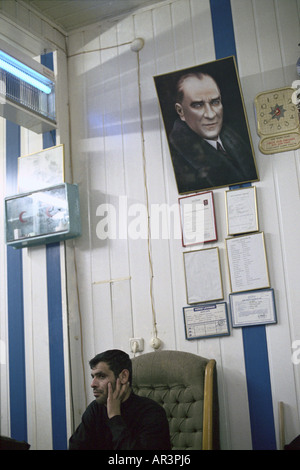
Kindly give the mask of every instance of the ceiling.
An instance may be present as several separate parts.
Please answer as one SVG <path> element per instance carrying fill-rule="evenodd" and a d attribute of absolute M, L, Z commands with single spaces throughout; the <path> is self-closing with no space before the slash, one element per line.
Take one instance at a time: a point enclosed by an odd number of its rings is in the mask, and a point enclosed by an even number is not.
<path fill-rule="evenodd" d="M 67 34 L 74 30 L 96 23 L 113 20 L 134 12 L 136 9 L 163 1 L 165 0 L 20 0 L 53 22 Z"/>

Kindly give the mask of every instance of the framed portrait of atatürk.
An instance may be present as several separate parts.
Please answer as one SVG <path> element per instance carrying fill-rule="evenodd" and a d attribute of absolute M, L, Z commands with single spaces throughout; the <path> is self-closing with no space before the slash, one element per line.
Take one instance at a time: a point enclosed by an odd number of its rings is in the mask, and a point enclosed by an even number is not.
<path fill-rule="evenodd" d="M 174 170 L 178 193 L 183 194 L 257 181 L 259 177 L 238 73 L 234 56 L 161 75 L 155 76 L 154 80 Z"/>

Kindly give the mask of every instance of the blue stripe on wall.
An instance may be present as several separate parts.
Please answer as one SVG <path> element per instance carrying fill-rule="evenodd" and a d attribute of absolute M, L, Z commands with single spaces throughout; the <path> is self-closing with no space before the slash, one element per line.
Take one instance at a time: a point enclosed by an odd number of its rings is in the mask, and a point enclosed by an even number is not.
<path fill-rule="evenodd" d="M 234 33 L 232 16 L 230 0 L 210 0 L 210 4 L 213 28 L 214 41 L 215 45 L 215 51 L 216 59 L 219 59 L 234 55 L 236 57 L 236 50 Z"/>
<path fill-rule="evenodd" d="M 266 335 L 265 326 L 251 327 L 243 328 L 243 336 L 244 354 L 248 394 L 250 421 L 251 425 L 252 445 L 254 450 L 272 450 L 276 449 L 276 444 L 271 385 L 270 378 Z M 234 55 L 236 58 L 236 50 L 231 7 L 230 0 L 210 0 L 211 13 L 212 19 L 216 59 L 220 59 L 226 57 Z"/>
<path fill-rule="evenodd" d="M 66 413 L 65 390 L 64 360 L 63 341 L 62 307 L 61 288 L 60 255 L 60 243 L 53 243 L 46 246 L 47 278 L 48 308 L 49 349 L 50 361 L 51 404 L 52 412 L 52 428 L 53 450 L 62 450 L 67 449 L 67 436 Z M 48 148 L 56 145 L 56 130 L 43 134 L 43 149 Z M 53 70 L 53 54 L 49 53 L 41 56 L 41 63 L 49 68 Z"/>
<path fill-rule="evenodd" d="M 23 286 L 23 277 L 22 254 L 22 250 L 15 250 L 9 246 L 7 248 L 7 291 L 8 315 L 9 366 L 10 404 L 11 437 L 18 440 L 27 441 L 27 422 L 26 399 L 25 355 L 24 330 Z M 6 181 L 7 195 L 12 195 L 17 193 L 17 182 L 18 158 L 20 155 L 20 130 L 19 126 L 9 121 L 6 121 Z"/>
<path fill-rule="evenodd" d="M 63 450 L 67 448 L 66 410 L 65 395 L 64 360 L 63 341 L 62 314 L 61 282 L 60 261 L 60 243 L 53 243 L 46 246 L 47 272 L 48 310 L 49 332 L 51 392 L 52 420 L 53 448 L 56 450 Z"/>
<path fill-rule="evenodd" d="M 266 332 L 264 326 L 243 327 L 243 339 L 246 371 L 249 408 L 252 436 L 252 444 L 254 450 L 276 450 L 276 442 L 271 387 L 267 346 Z"/>

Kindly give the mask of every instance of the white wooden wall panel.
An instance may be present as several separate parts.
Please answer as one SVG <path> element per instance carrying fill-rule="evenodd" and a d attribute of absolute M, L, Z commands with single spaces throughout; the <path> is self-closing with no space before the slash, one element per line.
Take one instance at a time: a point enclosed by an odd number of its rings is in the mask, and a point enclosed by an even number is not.
<path fill-rule="evenodd" d="M 6 261 L 5 236 L 4 209 L 3 203 L 0 208 L 0 242 L 1 250 L 0 254 L 1 258 L 0 269 L 0 419 L 0 430 L 2 435 L 9 435 L 10 429 L 9 404 L 9 377 L 8 354 L 8 322 L 6 308 L 7 299 L 6 292 L 6 268 L 7 264 Z M 5 173 L 6 133 L 6 124 L 4 119 L 0 117 L 0 176 L 1 180 L 0 191 L 0 197 L 2 201 L 5 196 Z"/>
<path fill-rule="evenodd" d="M 194 55 L 196 64 L 199 64 L 211 61 L 211 58 L 214 54 L 214 44 L 212 40 L 213 31 L 212 28 L 212 23 L 210 11 L 210 5 L 208 1 L 203 1 L 191 0 L 190 4 L 191 6 L 191 15 L 193 38 Z"/>
<path fill-rule="evenodd" d="M 26 47 L 31 50 L 35 50 L 35 55 L 41 55 L 46 47 L 52 50 L 57 48 L 65 52 L 66 50 L 66 43 L 64 34 L 61 33 L 57 27 L 56 27 L 44 18 L 38 15 L 25 5 L 13 0 L 1 0 L 0 5 L 0 14 L 3 15 L 3 27 L 1 27 L 1 34 L 3 34 L 11 41 L 15 42 L 20 47 Z M 5 31 L 9 31 L 7 35 Z M 13 34 L 10 33 L 13 29 Z"/>
<path fill-rule="evenodd" d="M 25 345 L 26 355 L 26 376 L 28 433 L 31 446 L 32 449 L 52 450 L 51 415 L 50 378 L 49 355 L 48 318 L 47 295 L 46 260 L 45 247 L 36 247 L 23 251 L 24 281 L 24 303 L 25 307 L 24 314 Z"/>
<path fill-rule="evenodd" d="M 27 412 L 28 440 L 32 449 L 52 449 L 51 395 L 48 320 L 48 306 L 46 249 L 44 245 L 28 248 L 22 250 L 24 305 L 24 319 L 26 370 Z M 63 347 L 65 356 L 67 359 L 65 369 L 67 427 L 69 434 L 71 429 L 70 403 L 68 345 L 66 284 L 65 273 L 65 251 L 63 243 L 61 249 L 61 267 L 63 324 L 64 334 L 64 342 Z M 60 65 L 57 80 L 60 86 L 57 98 L 60 103 L 57 115 L 58 120 L 65 123 L 60 125 L 60 134 L 56 134 L 58 144 L 60 137 L 64 135 L 68 126 L 65 120 L 66 99 L 63 91 L 67 85 L 64 79 L 66 68 L 66 57 L 58 51 L 57 58 Z M 28 155 L 40 151 L 43 146 L 42 136 L 21 128 L 21 156 Z M 68 142 L 64 137 L 65 147 L 65 164 L 67 181 L 70 181 L 69 150 Z"/>
<path fill-rule="evenodd" d="M 51 408 L 50 395 L 50 379 L 48 341 L 48 320 L 46 266 L 45 251 L 44 247 L 22 249 L 24 305 L 24 328 L 25 334 L 26 368 L 27 409 L 28 439 L 32 449 L 52 449 L 51 424 L 51 416 L 49 412 Z M 38 151 L 42 148 L 42 137 L 25 129 L 21 129 L 21 156 L 28 155 Z M 40 383 L 40 378 L 45 373 L 45 379 Z"/>
<path fill-rule="evenodd" d="M 85 69 L 85 55 L 79 55 L 75 58 L 69 58 L 69 76 L 73 77 L 69 85 L 69 94 L 74 97 L 70 116 L 71 135 L 76 137 L 75 146 L 72 144 L 71 152 L 73 165 L 73 173 L 74 181 L 79 185 L 82 231 L 82 235 L 76 244 L 75 253 L 75 259 L 78 290 L 79 310 L 71 317 L 70 328 L 71 361 L 72 365 L 73 384 L 77 384 L 78 393 L 73 392 L 74 408 L 74 423 L 77 424 L 81 414 L 84 410 L 87 403 L 87 396 L 88 390 L 85 386 L 88 378 L 88 358 L 91 358 L 94 349 L 95 333 L 93 325 L 93 300 L 91 267 L 90 220 L 90 205 L 88 195 L 91 193 L 87 183 L 89 174 L 87 161 L 89 154 L 83 150 L 87 135 L 87 118 L 86 113 L 84 77 Z M 75 42 L 77 48 L 83 47 L 84 41 L 83 33 L 76 35 Z M 90 338 L 87 343 L 81 339 L 86 337 Z M 76 157 L 76 166 L 73 164 Z M 80 394 L 80 390 L 85 392 Z"/>
<path fill-rule="evenodd" d="M 150 204 L 176 204 L 178 197 L 172 166 L 154 86 L 153 76 L 214 59 L 214 44 L 209 0 L 171 0 L 127 17 L 104 32 L 98 26 L 74 33 L 68 40 L 70 115 L 72 166 L 69 160 L 67 114 L 60 114 L 59 139 L 67 148 L 67 178 L 79 184 L 83 231 L 82 237 L 74 242 L 76 256 L 71 256 L 73 242 L 66 243 L 68 270 L 68 277 L 62 279 L 63 286 L 68 282 L 70 356 L 75 426 L 78 422 L 86 405 L 91 399 L 88 359 L 101 350 L 116 347 L 129 351 L 129 337 L 145 338 L 145 352 L 151 351 L 149 344 L 153 331 L 152 305 L 156 315 L 158 334 L 165 349 L 177 349 L 217 358 L 223 448 L 242 449 L 252 448 L 241 329 L 232 330 L 230 337 L 199 341 L 185 341 L 182 313 L 186 300 L 182 248 L 180 239 L 151 240 L 150 250 L 146 239 L 119 238 L 100 240 L 97 234 L 97 225 L 102 217 L 97 211 L 105 203 L 114 205 L 129 226 L 139 214 L 130 212 L 134 204 L 146 205 L 146 188 Z M 279 324 L 266 328 L 276 430 L 278 435 L 277 405 L 279 401 L 285 402 L 287 442 L 299 434 L 300 367 L 291 363 L 291 342 L 300 338 L 299 301 L 299 268 L 300 172 L 299 151 L 267 156 L 259 154 L 253 107 L 254 95 L 262 90 L 291 83 L 295 77 L 295 63 L 299 54 L 299 0 L 231 0 L 239 69 L 261 180 L 257 185 L 260 228 L 265 232 L 271 282 L 275 290 Z M 45 253 L 43 247 L 23 251 L 26 346 L 26 375 L 28 395 L 27 412 L 29 438 L 34 448 L 51 448 L 51 438 L 49 376 L 45 371 L 49 365 L 46 292 Z M 12 9 L 12 2 L 2 2 L 1 35 L 39 54 L 41 43 L 59 47 L 58 60 L 66 82 L 64 47 L 60 33 L 24 8 Z M 229 294 L 228 275 L 224 245 L 226 230 L 224 206 L 224 190 L 215 190 L 214 194 L 225 299 Z M 9 434 L 8 365 L 1 363 L 1 433 Z M 1 331 L 0 340 L 6 342 L 7 336 L 5 263 L 0 264 Z M 22 154 L 41 149 L 41 141 L 27 131 L 22 131 Z M 5 124 L 0 121 L 0 156 L 2 175 L 5 175 Z M 139 54 L 132 52 L 128 43 L 136 36 L 145 38 L 145 46 Z M 40 44 L 25 30 L 32 25 L 35 34 L 45 36 Z M 58 99 L 65 111 L 67 94 L 64 86 Z M 67 299 L 63 297 L 65 338 L 67 334 Z M 151 281 L 149 253 L 153 268 L 153 297 L 150 291 Z M 6 250 L 0 233 L 0 244 L 4 261 Z M 62 251 L 62 274 L 65 259 Z"/>
<path fill-rule="evenodd" d="M 166 204 L 163 161 L 161 155 L 161 145 L 159 139 L 157 139 L 157 131 L 159 124 L 157 113 L 157 105 L 153 98 L 155 91 L 153 77 L 156 73 L 155 62 L 155 49 L 153 39 L 152 15 L 151 11 L 147 11 L 140 15 L 135 16 L 135 32 L 138 37 L 143 37 L 145 41 L 145 45 L 143 50 L 144 54 L 140 54 L 140 74 L 142 121 L 144 136 L 144 150 L 146 178 L 150 216 L 151 230 L 150 237 L 152 238 L 150 246 L 150 250 L 153 273 L 153 305 L 158 331 L 158 335 L 164 343 L 169 336 L 169 331 L 170 325 L 173 325 L 173 308 L 171 300 L 172 298 L 172 290 L 170 272 L 170 257 L 168 240 L 164 240 L 158 241 L 155 232 L 157 228 L 154 215 L 151 215 L 152 204 Z M 147 318 L 148 316 L 147 329 L 143 328 L 146 336 L 149 350 L 149 342 L 152 336 L 155 332 L 152 326 L 152 312 L 148 309 Z M 163 284 L 165 289 L 160 289 Z M 153 159 L 153 155 L 158 156 Z"/>
<path fill-rule="evenodd" d="M 209 1 L 175 0 L 139 12 L 121 21 L 103 33 L 97 28 L 71 35 L 69 39 L 69 63 L 72 145 L 74 179 L 80 185 L 84 226 L 83 235 L 76 243 L 76 262 L 78 269 L 79 295 L 82 326 L 83 361 L 85 365 L 86 389 L 89 397 L 89 374 L 87 362 L 93 354 L 109 347 L 119 347 L 129 351 L 128 337 L 144 337 L 146 352 L 151 351 L 149 344 L 153 330 L 151 300 L 155 309 L 158 333 L 165 349 L 176 349 L 216 358 L 218 367 L 223 448 L 252 449 L 241 329 L 232 330 L 230 337 L 199 341 L 185 341 L 182 313 L 186 298 L 181 239 L 151 240 L 150 251 L 153 270 L 153 300 L 150 294 L 150 271 L 147 239 L 98 240 L 96 229 L 101 217 L 97 210 L 105 202 L 120 208 L 120 195 L 130 214 L 125 214 L 129 227 L 134 215 L 130 210 L 133 204 L 146 204 L 146 186 L 150 204 L 176 204 L 178 197 L 172 166 L 152 76 L 214 60 L 214 44 Z M 239 70 L 261 181 L 256 184 L 257 190 L 260 227 L 265 233 L 271 280 L 275 292 L 279 318 L 278 325 L 267 327 L 267 334 L 276 429 L 278 435 L 277 401 L 286 402 L 286 420 L 287 440 L 294 438 L 299 420 L 299 371 L 291 362 L 291 341 L 299 336 L 299 321 L 295 311 L 299 303 L 297 281 L 299 274 L 295 256 L 299 256 L 299 243 L 293 232 L 298 226 L 292 215 L 299 212 L 299 158 L 297 152 L 270 157 L 259 154 L 253 107 L 254 96 L 261 90 L 282 85 L 292 77 L 298 53 L 296 45 L 292 52 L 291 44 L 298 41 L 298 2 L 290 1 L 286 9 L 281 1 L 231 0 Z M 224 189 L 214 191 L 221 263 L 225 299 L 229 298 L 229 285 L 224 242 L 226 231 Z M 138 36 L 145 38 L 145 45 L 138 55 L 130 50 L 129 41 Z M 83 397 L 75 396 L 76 405 L 83 402 Z"/>
<path fill-rule="evenodd" d="M 259 45 L 257 53 L 258 52 L 260 67 L 262 72 L 265 71 L 271 70 L 278 67 L 281 62 L 280 39 L 277 33 L 277 22 L 276 13 L 274 9 L 274 1 L 264 2 L 263 5 L 258 2 L 253 2 L 254 21 L 255 33 L 256 38 Z M 273 38 L 271 41 L 263 41 L 266 36 Z"/>
<path fill-rule="evenodd" d="M 46 248 L 43 246 L 33 248 L 23 249 L 20 253 L 22 257 L 22 273 L 16 272 L 16 277 L 21 279 L 22 299 L 24 308 L 25 378 L 26 416 L 20 417 L 23 424 L 22 435 L 27 429 L 26 438 L 33 449 L 52 449 L 52 414 L 51 394 L 49 352 L 49 333 Z M 54 55 L 55 71 L 57 82 L 57 117 L 59 124 L 59 131 L 56 135 L 57 141 L 65 144 L 66 174 L 69 182 L 71 174 L 69 154 L 69 138 L 67 100 L 66 57 L 64 52 L 65 44 L 63 36 L 51 27 L 47 29 L 43 21 L 16 2 L 1 2 L 1 37 L 19 48 L 30 57 L 35 57 L 45 52 L 45 48 L 59 48 Z M 0 339 L 5 342 L 6 355 L 1 366 L 1 435 L 11 435 L 9 396 L 18 392 L 9 389 L 9 370 L 14 370 L 14 363 L 8 366 L 7 299 L 7 274 L 6 247 L 4 237 L 4 214 L 1 206 L 1 231 L 0 238 L 1 254 L 0 289 Z M 66 412 L 67 434 L 70 434 L 71 424 L 70 403 L 67 310 L 65 266 L 66 261 L 63 243 L 60 252 L 62 291 L 57 293 L 62 295 L 63 325 L 63 345 L 64 357 L 61 364 L 65 373 L 65 397 L 61 396 L 62 401 L 66 398 Z M 21 156 L 40 151 L 43 147 L 42 136 L 21 128 L 20 133 Z M 1 145 L 0 149 L 1 173 L 1 199 L 8 195 L 5 186 L 6 172 L 6 162 L 5 121 L 1 119 L 0 135 Z M 15 347 L 13 335 L 11 328 L 12 351 Z M 23 332 L 21 324 L 16 326 Z M 56 67 L 56 60 L 59 65 L 59 71 Z M 64 415 L 60 422 L 64 424 Z M 36 38 L 35 33 L 41 37 Z"/>
<path fill-rule="evenodd" d="M 299 14 L 296 1 L 283 2 L 279 0 L 275 0 L 275 7 L 277 22 L 277 26 L 278 34 L 280 39 L 280 43 L 282 58 L 282 63 L 283 67 L 290 65 L 295 63 L 295 57 L 297 57 L 299 53 L 298 43 L 294 41 L 299 35 Z"/>
<path fill-rule="evenodd" d="M 278 318 L 277 328 L 266 327 L 267 332 L 274 415 L 278 435 L 278 404 L 281 400 L 285 404 L 286 416 L 286 442 L 290 442 L 298 433 L 299 423 L 299 370 L 293 367 L 291 359 L 291 345 L 294 338 L 299 337 L 300 331 L 298 321 L 294 322 L 294 310 L 299 303 L 299 289 L 294 284 L 299 276 L 299 266 L 292 261 L 299 258 L 299 243 L 298 218 L 295 214 L 300 214 L 299 200 L 298 161 L 298 151 L 278 154 L 269 158 L 256 151 L 261 180 L 257 185 L 258 191 L 258 201 L 261 230 L 265 232 L 271 283 L 275 290 Z M 242 31 L 236 26 L 235 31 L 238 48 L 238 62 L 243 83 L 248 57 L 252 57 L 252 75 L 244 80 L 244 92 L 249 99 L 247 113 L 252 116 L 250 107 L 252 100 L 258 92 L 280 86 L 289 86 L 296 77 L 295 68 L 298 53 L 291 45 L 296 41 L 299 34 L 299 22 L 296 2 L 252 2 L 254 18 L 243 8 L 246 2 L 232 1 L 234 25 L 244 24 L 247 18 L 250 30 L 252 19 L 257 45 L 253 48 L 253 42 L 242 41 Z M 257 150 L 258 140 L 255 128 L 252 123 L 252 133 L 255 147 Z M 289 204 L 289 199 L 293 197 L 293 203 Z M 286 383 L 295 385 L 287 388 Z M 249 1 L 246 8 L 250 8 Z"/>

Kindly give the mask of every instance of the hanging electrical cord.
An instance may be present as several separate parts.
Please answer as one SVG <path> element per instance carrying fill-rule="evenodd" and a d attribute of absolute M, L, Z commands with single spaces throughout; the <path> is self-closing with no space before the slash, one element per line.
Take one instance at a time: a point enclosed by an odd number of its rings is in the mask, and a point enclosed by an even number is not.
<path fill-rule="evenodd" d="M 142 149 L 143 167 L 144 183 L 146 200 L 147 220 L 147 238 L 148 254 L 150 274 L 150 295 L 152 315 L 153 328 L 152 337 L 150 344 L 154 349 L 158 349 L 161 343 L 160 339 L 158 337 L 156 314 L 154 302 L 153 288 L 153 284 L 154 278 L 152 257 L 151 242 L 151 226 L 149 204 L 149 196 L 148 192 L 146 164 L 145 147 L 145 141 L 143 123 L 142 101 L 141 94 L 141 84 L 140 61 L 139 52 L 142 48 L 144 44 L 143 38 L 137 38 L 132 42 L 131 46 L 131 50 L 137 53 L 137 63 L 138 85 L 139 113 L 140 117 L 141 137 Z"/>

